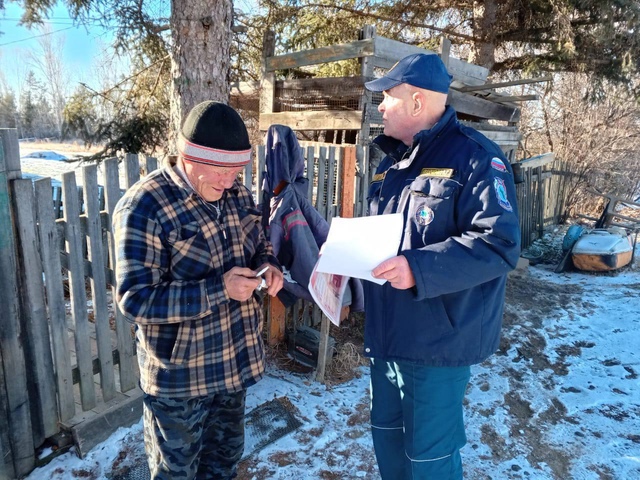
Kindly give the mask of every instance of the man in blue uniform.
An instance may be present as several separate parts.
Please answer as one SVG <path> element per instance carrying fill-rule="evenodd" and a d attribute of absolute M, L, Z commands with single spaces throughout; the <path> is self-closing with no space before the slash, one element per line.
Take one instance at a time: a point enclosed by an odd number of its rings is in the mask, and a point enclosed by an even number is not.
<path fill-rule="evenodd" d="M 387 280 L 383 285 L 365 281 L 365 354 L 371 358 L 371 418 L 373 441 L 379 468 L 384 480 L 419 479 L 445 480 L 462 478 L 462 465 L 459 451 L 466 441 L 463 418 L 463 398 L 470 375 L 470 365 L 482 362 L 498 348 L 502 318 L 507 273 L 516 266 L 520 251 L 520 234 L 512 169 L 499 147 L 475 130 L 460 124 L 453 109 L 446 103 L 451 77 L 437 55 L 414 54 L 401 60 L 384 76 L 365 84 L 369 90 L 383 92 L 384 98 L 378 109 L 383 114 L 384 134 L 373 140 L 386 154 L 375 174 L 369 192 L 369 215 L 379 215 L 400 212 L 404 214 L 404 229 L 399 254 L 373 269 L 374 277 Z"/>

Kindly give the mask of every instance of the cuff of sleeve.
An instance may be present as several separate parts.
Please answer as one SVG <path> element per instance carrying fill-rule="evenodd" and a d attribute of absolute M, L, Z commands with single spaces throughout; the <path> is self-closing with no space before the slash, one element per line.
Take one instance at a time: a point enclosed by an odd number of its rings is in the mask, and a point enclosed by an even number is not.
<path fill-rule="evenodd" d="M 267 263 L 275 267 L 282 272 L 282 268 L 276 256 L 271 254 L 263 255 L 254 260 L 252 267 L 254 269 L 258 268 L 264 264 Z"/>
<path fill-rule="evenodd" d="M 216 278 L 211 276 L 206 279 L 206 283 L 205 285 L 207 296 L 209 299 L 211 305 L 218 305 L 228 303 L 230 300 L 226 287 L 223 282 L 222 277 Z"/>
<path fill-rule="evenodd" d="M 414 295 L 414 300 L 419 301 L 424 300 L 427 296 L 427 288 L 423 273 L 420 267 L 419 263 L 416 258 L 415 252 L 410 250 L 399 253 L 407 259 L 410 268 L 414 276 L 415 282 L 416 282 L 415 286 L 411 289 Z"/>

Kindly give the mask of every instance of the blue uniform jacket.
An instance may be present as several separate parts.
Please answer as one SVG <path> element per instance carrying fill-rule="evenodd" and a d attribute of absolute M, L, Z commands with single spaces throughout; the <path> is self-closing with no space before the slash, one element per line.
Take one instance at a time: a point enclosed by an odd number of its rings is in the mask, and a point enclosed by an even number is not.
<path fill-rule="evenodd" d="M 268 233 L 274 252 L 281 264 L 291 276 L 285 275 L 283 289 L 279 292 L 278 297 L 286 307 L 293 305 L 298 298 L 313 301 L 308 289 L 310 276 L 318 259 L 320 248 L 326 240 L 330 225 L 313 206 L 308 197 L 308 179 L 303 177 L 305 162 L 302 150 L 294 133 L 289 127 L 281 125 L 270 125 L 266 137 L 266 164 L 267 170 L 264 175 L 263 195 L 263 220 L 268 217 Z M 356 312 L 364 311 L 363 289 L 360 280 L 351 278 L 343 301 L 350 305 L 350 310 Z M 268 213 L 264 211 L 268 207 Z"/>
<path fill-rule="evenodd" d="M 465 366 L 481 362 L 494 352 L 499 345 L 507 273 L 515 267 L 520 253 L 520 233 L 512 169 L 499 147 L 475 130 L 460 124 L 453 109 L 448 106 L 443 116 L 433 128 L 419 132 L 410 148 L 393 138 L 381 135 L 375 141 L 387 155 L 378 167 L 369 190 L 369 215 L 404 213 L 404 230 L 399 254 L 406 256 L 416 281 L 415 287 L 405 290 L 393 289 L 388 282 L 383 285 L 365 282 L 365 355 L 390 361 L 408 361 L 430 366 Z"/>

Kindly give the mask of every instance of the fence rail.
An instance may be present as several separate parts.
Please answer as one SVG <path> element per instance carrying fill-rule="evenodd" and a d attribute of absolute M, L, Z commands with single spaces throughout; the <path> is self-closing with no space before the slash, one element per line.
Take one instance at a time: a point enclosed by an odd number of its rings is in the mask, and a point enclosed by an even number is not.
<path fill-rule="evenodd" d="M 120 425 L 133 422 L 140 418 L 140 392 L 137 386 L 138 372 L 131 326 L 113 304 L 115 252 L 111 230 L 111 215 L 124 190 L 158 166 L 156 158 L 127 155 L 121 160 L 113 158 L 96 165 L 84 165 L 79 176 L 74 172 L 64 173 L 58 186 L 49 178 L 34 180 L 21 178 L 16 130 L 0 129 L 0 225 L 0 301 L 3 311 L 0 322 L 0 447 L 5 462 L 0 461 L 0 478 L 15 478 L 28 474 L 35 466 L 35 449 L 62 430 L 71 430 L 76 448 L 81 457 L 96 444 L 105 439 Z M 366 214 L 367 192 L 374 168 L 367 147 L 305 143 L 303 147 L 311 202 L 328 221 L 335 216 L 361 216 Z M 526 182 L 518 186 L 520 210 L 523 214 L 523 238 L 537 235 L 556 204 L 547 198 L 560 190 L 550 180 L 549 162 L 535 166 L 524 161 Z M 258 147 L 255 161 L 243 173 L 243 181 L 260 204 L 265 160 L 265 147 Z M 300 301 L 286 313 L 294 324 L 316 325 L 322 320 L 319 310 L 311 304 Z"/>

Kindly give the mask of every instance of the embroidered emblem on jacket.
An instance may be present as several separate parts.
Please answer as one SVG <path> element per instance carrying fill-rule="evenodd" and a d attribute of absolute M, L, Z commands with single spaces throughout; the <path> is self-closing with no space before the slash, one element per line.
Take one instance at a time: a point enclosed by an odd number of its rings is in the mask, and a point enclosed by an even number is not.
<path fill-rule="evenodd" d="M 491 161 L 491 167 L 496 170 L 500 172 L 507 172 L 507 169 L 503 161 L 497 157 L 493 157 Z"/>
<path fill-rule="evenodd" d="M 448 168 L 425 168 L 420 171 L 420 176 L 436 177 L 441 178 L 452 178 L 454 174 L 454 169 Z"/>
<path fill-rule="evenodd" d="M 381 181 L 385 178 L 387 172 L 386 171 L 382 173 L 375 174 L 372 179 L 372 182 L 376 182 Z"/>
<path fill-rule="evenodd" d="M 418 224 L 422 226 L 426 226 L 432 222 L 434 218 L 434 212 L 430 207 L 426 206 L 422 206 L 415 214 L 415 219 Z"/>
<path fill-rule="evenodd" d="M 506 188 L 504 180 L 500 178 L 494 178 L 494 184 L 493 184 L 497 199 L 500 206 L 505 210 L 510 212 L 513 211 L 513 208 L 508 200 Z"/>

